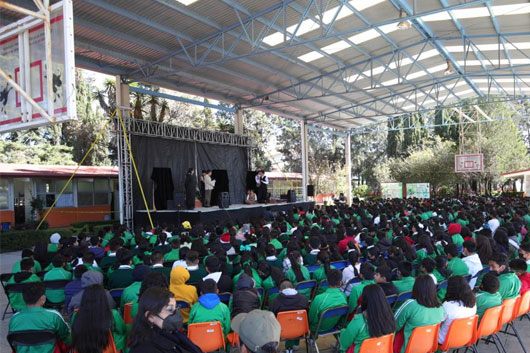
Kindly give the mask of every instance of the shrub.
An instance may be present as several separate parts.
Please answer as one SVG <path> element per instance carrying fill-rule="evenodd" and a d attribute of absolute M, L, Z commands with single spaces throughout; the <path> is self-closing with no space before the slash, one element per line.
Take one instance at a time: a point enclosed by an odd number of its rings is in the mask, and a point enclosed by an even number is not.
<path fill-rule="evenodd" d="M 76 222 L 71 224 L 71 227 L 75 229 L 81 229 L 85 231 L 89 231 L 91 232 L 93 231 L 95 226 L 111 226 L 111 227 L 115 224 L 119 224 L 119 221 L 105 220 L 103 221 L 92 221 Z"/>
<path fill-rule="evenodd" d="M 39 241 L 49 242 L 49 237 L 55 232 L 59 233 L 63 237 L 69 237 L 73 234 L 70 230 L 61 228 L 59 229 L 33 230 L 12 230 L 0 232 L 0 252 L 18 251 L 27 248 L 32 248 Z"/>

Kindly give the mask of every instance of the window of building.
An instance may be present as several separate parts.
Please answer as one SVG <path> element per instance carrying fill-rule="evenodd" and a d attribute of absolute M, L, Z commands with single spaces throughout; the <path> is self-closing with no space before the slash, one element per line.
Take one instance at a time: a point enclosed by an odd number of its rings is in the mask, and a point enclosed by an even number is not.
<path fill-rule="evenodd" d="M 57 198 L 58 198 L 55 207 L 59 208 L 64 207 L 73 207 L 74 205 L 73 185 L 71 181 L 66 187 L 63 193 L 59 199 L 59 195 L 65 186 L 68 180 L 56 179 L 38 179 L 37 182 L 37 197 L 44 201 L 44 207 L 51 207 Z"/>
<path fill-rule="evenodd" d="M 9 207 L 9 185 L 7 179 L 0 179 L 0 209 L 8 209 Z"/>
<path fill-rule="evenodd" d="M 108 179 L 78 179 L 78 205 L 81 206 L 108 205 L 109 203 L 109 183 Z"/>

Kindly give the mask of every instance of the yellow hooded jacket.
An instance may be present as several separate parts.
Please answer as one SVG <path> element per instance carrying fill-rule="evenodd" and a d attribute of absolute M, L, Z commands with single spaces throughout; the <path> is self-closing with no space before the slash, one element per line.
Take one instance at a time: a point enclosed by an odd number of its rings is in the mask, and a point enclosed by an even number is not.
<path fill-rule="evenodd" d="M 190 309 L 198 300 L 198 296 L 197 291 L 195 286 L 185 284 L 190 277 L 188 270 L 183 267 L 178 266 L 172 269 L 170 276 L 170 291 L 174 294 L 176 301 L 183 301 L 188 303 L 190 308 L 182 309 L 180 311 L 181 314 L 185 323 L 187 323 L 189 315 Z"/>

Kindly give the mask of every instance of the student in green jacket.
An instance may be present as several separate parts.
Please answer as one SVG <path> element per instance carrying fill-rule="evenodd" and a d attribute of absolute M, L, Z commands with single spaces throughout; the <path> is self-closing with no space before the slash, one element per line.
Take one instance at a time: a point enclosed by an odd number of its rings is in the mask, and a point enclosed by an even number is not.
<path fill-rule="evenodd" d="M 33 272 L 34 261 L 30 258 L 25 258 L 20 261 L 20 265 L 21 271 L 14 274 L 9 280 L 6 285 L 17 283 L 39 282 L 42 280 L 37 276 Z M 20 311 L 26 308 L 22 293 L 9 293 L 9 301 L 12 309 L 16 311 Z"/>
<path fill-rule="evenodd" d="M 502 304 L 502 299 L 501 295 L 499 291 L 500 282 L 497 276 L 493 273 L 487 273 L 483 278 L 481 283 L 479 292 L 476 294 L 477 304 L 477 313 L 479 316 L 479 323 L 486 310 L 493 307 L 498 306 Z"/>
<path fill-rule="evenodd" d="M 366 262 L 361 264 L 359 277 L 361 278 L 361 282 L 352 288 L 348 301 L 349 309 L 350 313 L 354 312 L 358 305 L 362 293 L 365 286 L 375 283 L 374 277 L 375 273 L 375 267 L 370 263 Z"/>
<path fill-rule="evenodd" d="M 285 276 L 296 286 L 297 283 L 305 281 L 310 280 L 310 275 L 309 271 L 306 267 L 302 265 L 303 261 L 302 257 L 299 251 L 295 250 L 288 255 L 288 259 L 290 263 L 290 268 L 286 271 Z M 299 290 L 299 293 L 305 295 L 309 300 L 311 296 L 311 288 Z"/>
<path fill-rule="evenodd" d="M 57 311 L 43 308 L 44 303 L 46 302 L 45 287 L 42 282 L 36 282 L 29 285 L 24 290 L 23 295 L 23 299 L 27 305 L 25 309 L 15 314 L 11 319 L 9 323 L 9 333 L 20 331 L 35 330 L 49 330 L 55 333 L 60 341 L 66 345 L 70 345 L 71 340 L 70 333 L 70 328 L 61 315 Z M 55 343 L 49 343 L 33 347 L 21 347 L 17 348 L 17 352 L 46 353 L 54 353 Z"/>
<path fill-rule="evenodd" d="M 403 329 L 404 339 L 404 343 L 401 349 L 401 353 L 405 351 L 411 334 L 414 328 L 422 326 L 437 324 L 441 322 L 444 316 L 445 312 L 442 305 L 437 296 L 436 287 L 429 275 L 420 275 L 415 281 L 413 289 L 413 299 L 406 300 L 395 313 L 396 325 L 396 330 L 399 331 Z"/>
<path fill-rule="evenodd" d="M 499 290 L 500 295 L 501 293 L 502 300 L 515 298 L 519 296 L 521 286 L 521 282 L 514 272 L 510 272 L 508 265 L 508 256 L 502 253 L 498 252 L 493 254 L 489 261 L 490 268 L 490 272 L 496 273 L 500 283 Z"/>
<path fill-rule="evenodd" d="M 275 247 L 271 244 L 268 244 L 265 249 L 265 253 L 266 257 L 265 256 L 265 261 L 272 266 L 279 268 L 282 271 L 283 267 L 282 259 L 277 256 L 277 251 Z"/>
<path fill-rule="evenodd" d="M 33 268 L 33 273 L 37 273 L 42 271 L 42 269 L 41 265 L 38 261 L 34 259 L 34 254 L 32 250 L 30 249 L 23 249 L 21 255 L 21 260 L 13 264 L 11 272 L 16 273 L 21 271 L 21 261 L 26 258 L 31 258 L 34 263 Z"/>
<path fill-rule="evenodd" d="M 161 273 L 152 272 L 147 275 L 142 282 L 139 293 L 138 297 L 139 299 L 144 292 L 148 289 L 152 287 L 161 287 L 167 289 L 169 288 L 169 282 L 167 278 Z M 138 299 L 132 304 L 131 310 L 131 316 L 133 321 L 138 311 Z"/>
<path fill-rule="evenodd" d="M 117 262 L 113 264 L 112 268 L 113 272 L 109 274 L 108 279 L 108 289 L 121 288 L 125 288 L 134 282 L 132 275 L 133 270 L 132 263 L 133 256 L 132 252 L 125 248 L 121 248 L 117 253 Z"/>
<path fill-rule="evenodd" d="M 389 334 L 394 333 L 396 329 L 396 322 L 390 306 L 384 292 L 379 285 L 374 284 L 370 284 L 364 287 L 361 297 L 361 304 L 362 314 L 355 315 L 346 328 L 341 330 L 339 341 L 340 345 L 340 352 L 345 353 L 353 344 L 354 353 L 358 353 L 361 345 L 364 340 L 370 338 L 383 336 Z"/>
<path fill-rule="evenodd" d="M 342 275 L 340 271 L 335 269 L 330 269 L 328 276 L 328 280 L 329 286 L 325 292 L 316 296 L 311 304 L 308 318 L 310 329 L 313 333 L 317 328 L 321 314 L 327 309 L 339 306 L 347 305 L 347 298 L 341 290 L 342 282 Z M 323 320 L 319 329 L 321 331 L 329 330 L 335 326 L 339 321 L 341 317 L 331 317 Z"/>
<path fill-rule="evenodd" d="M 134 282 L 125 288 L 121 296 L 121 306 L 122 313 L 125 304 L 129 303 L 133 303 L 137 301 L 139 294 L 141 285 L 143 280 L 148 274 L 152 272 L 152 271 L 148 266 L 144 265 L 138 265 L 133 270 L 132 275 Z"/>
<path fill-rule="evenodd" d="M 412 291 L 414 284 L 415 280 L 412 274 L 412 264 L 407 261 L 401 261 L 398 265 L 398 269 L 397 273 L 399 279 L 392 282 L 398 290 L 398 293 L 402 293 Z"/>
<path fill-rule="evenodd" d="M 266 292 L 274 288 L 279 287 L 280 284 L 285 278 L 282 271 L 278 268 L 263 260 L 258 266 L 258 272 L 260 277 L 262 281 L 262 287 Z M 277 293 L 271 294 L 267 296 L 268 303 L 265 303 L 270 305 L 279 294 L 279 292 Z"/>
<path fill-rule="evenodd" d="M 312 266 L 317 265 L 317 257 L 320 251 L 321 241 L 317 236 L 313 236 L 309 239 L 309 243 L 310 251 L 304 258 L 304 264 L 307 266 Z"/>
<path fill-rule="evenodd" d="M 519 257 L 524 259 L 526 261 L 527 265 L 527 272 L 529 272 L 530 274 L 530 242 L 526 242 L 528 243 L 523 243 L 520 245 L 519 252 Z"/>
<path fill-rule="evenodd" d="M 110 309 L 108 303 L 105 291 L 103 287 L 99 285 L 94 285 L 85 288 L 79 310 L 73 314 L 71 321 L 72 331 L 72 342 L 74 350 L 78 352 L 102 352 L 107 348 L 110 343 L 110 335 L 111 333 L 117 351 L 122 351 L 126 346 L 126 342 L 128 334 L 128 329 L 119 313 L 116 309 Z"/>
<path fill-rule="evenodd" d="M 180 258 L 180 239 L 176 238 L 170 241 L 170 251 L 168 252 L 164 255 L 164 262 L 175 261 L 179 260 Z"/>
<path fill-rule="evenodd" d="M 158 250 L 154 250 L 156 251 L 153 251 L 150 258 L 151 260 L 151 270 L 155 272 L 159 272 L 163 274 L 169 279 L 172 268 L 170 267 L 165 267 L 164 264 L 164 260 L 162 251 Z"/>
<path fill-rule="evenodd" d="M 220 301 L 216 282 L 212 279 L 207 279 L 203 281 L 202 280 L 200 285 L 201 289 L 201 295 L 198 300 L 191 309 L 189 317 L 188 324 L 215 321 L 219 321 L 221 324 L 224 336 L 226 337 L 230 330 L 230 310 L 225 304 Z"/>
<path fill-rule="evenodd" d="M 72 280 L 72 273 L 65 270 L 64 268 L 65 264 L 65 257 L 59 254 L 52 259 L 53 268 L 48 272 L 44 276 L 44 281 L 59 280 Z M 46 289 L 46 296 L 49 302 L 54 303 L 61 303 L 65 301 L 64 289 Z"/>
<path fill-rule="evenodd" d="M 198 283 L 203 278 L 208 275 L 208 273 L 200 262 L 199 257 L 199 253 L 194 250 L 189 250 L 186 255 L 186 261 L 187 269 L 190 275 L 190 277 L 187 283 L 190 284 Z"/>
<path fill-rule="evenodd" d="M 466 263 L 465 264 L 459 256 L 458 248 L 456 244 L 449 244 L 445 246 L 444 250 L 447 255 L 448 263 L 447 267 L 451 272 L 451 276 L 465 276 L 469 275 L 469 269 Z"/>

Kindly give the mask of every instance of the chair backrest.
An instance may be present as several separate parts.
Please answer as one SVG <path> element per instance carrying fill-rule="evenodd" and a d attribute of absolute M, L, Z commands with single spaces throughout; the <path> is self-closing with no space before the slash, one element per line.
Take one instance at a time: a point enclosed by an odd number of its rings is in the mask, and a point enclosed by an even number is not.
<path fill-rule="evenodd" d="M 309 327 L 307 314 L 306 310 L 296 310 L 294 311 L 278 312 L 277 319 L 281 326 L 281 332 L 280 339 L 294 339 L 308 336 L 310 332 Z"/>
<path fill-rule="evenodd" d="M 5 289 L 6 294 L 13 293 L 22 293 L 25 287 L 32 283 L 33 282 L 26 282 L 24 283 L 14 283 L 6 285 L 4 289 Z"/>
<path fill-rule="evenodd" d="M 2 273 L 4 274 L 0 274 L 0 282 L 3 287 L 5 287 L 5 285 L 11 278 L 14 274 L 15 273 Z"/>
<path fill-rule="evenodd" d="M 530 291 L 526 291 L 520 298 L 518 303 L 517 310 L 516 310 L 514 315 L 514 319 L 527 313 L 530 311 Z"/>
<path fill-rule="evenodd" d="M 62 280 L 48 280 L 43 282 L 48 290 L 51 290 L 64 289 L 64 287 L 71 281 L 69 280 L 64 280 L 60 279 Z"/>
<path fill-rule="evenodd" d="M 322 280 L 319 285 L 319 289 L 321 288 L 325 288 L 329 287 L 329 282 L 326 280 Z"/>
<path fill-rule="evenodd" d="M 313 288 L 315 287 L 317 283 L 316 280 L 309 280 L 300 282 L 296 285 L 296 291 L 306 289 Z"/>
<path fill-rule="evenodd" d="M 465 276 L 464 277 L 467 282 L 469 282 L 471 280 L 472 276 L 470 274 Z"/>
<path fill-rule="evenodd" d="M 204 352 L 211 352 L 216 351 L 221 349 L 225 350 L 225 340 L 223 335 L 221 323 L 219 321 L 210 322 L 198 323 L 189 324 L 188 329 L 188 338 L 195 344 Z"/>
<path fill-rule="evenodd" d="M 115 288 L 110 290 L 109 291 L 110 295 L 114 298 L 119 298 L 123 294 L 124 288 Z"/>
<path fill-rule="evenodd" d="M 176 300 L 176 304 L 179 309 L 185 309 L 190 308 L 190 306 L 188 302 L 180 300 Z"/>
<path fill-rule="evenodd" d="M 261 287 L 257 287 L 256 289 L 260 297 L 263 299 L 264 293 L 265 292 L 263 288 Z"/>
<path fill-rule="evenodd" d="M 354 277 L 350 279 L 347 284 L 346 287 L 347 288 L 351 285 L 358 283 L 362 282 L 360 281 L 362 280 L 358 277 Z"/>
<path fill-rule="evenodd" d="M 133 322 L 131 312 L 133 304 L 133 303 L 126 303 L 124 306 L 124 323 L 127 324 L 132 324 Z"/>
<path fill-rule="evenodd" d="M 56 342 L 57 338 L 56 334 L 52 331 L 48 330 L 29 330 L 25 331 L 10 332 L 7 336 L 7 339 L 13 351 L 16 352 L 15 346 L 35 346 L 54 343 Z"/>
<path fill-rule="evenodd" d="M 502 304 L 504 307 L 504 309 L 501 316 L 500 324 L 501 326 L 507 323 L 512 321 L 516 307 L 517 302 L 517 298 L 513 298 L 511 299 L 505 299 Z"/>
<path fill-rule="evenodd" d="M 438 346 L 438 338 L 439 324 L 417 327 L 413 330 L 408 342 L 407 347 L 404 353 L 428 353 L 436 351 Z"/>
<path fill-rule="evenodd" d="M 504 308 L 503 304 L 498 306 L 487 309 L 483 315 L 477 330 L 477 340 L 483 337 L 487 337 L 501 330 L 500 319 Z"/>
<path fill-rule="evenodd" d="M 310 273 L 312 273 L 317 270 L 320 266 L 321 265 L 308 265 L 310 266 L 306 266 L 306 267 Z"/>
<path fill-rule="evenodd" d="M 448 351 L 449 349 L 453 349 L 471 345 L 476 341 L 478 315 L 474 315 L 474 316 L 467 318 L 456 319 L 452 321 L 446 336 L 445 342 L 438 348 L 443 351 Z"/>
<path fill-rule="evenodd" d="M 443 281 L 439 283 L 438 283 L 437 287 L 437 291 L 440 291 L 442 289 L 447 288 L 448 282 L 447 284 L 447 280 L 445 280 Z"/>
<path fill-rule="evenodd" d="M 221 293 L 218 295 L 220 299 L 221 302 L 227 305 L 228 305 L 232 296 L 232 293 L 228 292 L 224 292 L 226 293 Z"/>
<path fill-rule="evenodd" d="M 393 334 L 388 334 L 388 335 L 377 337 L 366 339 L 362 342 L 359 353 L 392 353 L 393 349 Z"/>
<path fill-rule="evenodd" d="M 349 306 L 347 305 L 342 305 L 344 306 L 339 306 L 330 308 L 323 311 L 320 316 L 317 326 L 316 331 L 317 336 L 318 334 L 321 326 L 324 319 L 336 318 L 337 320 L 337 326 L 348 315 L 349 311 Z M 332 330 L 338 329 L 338 327 L 336 327 Z"/>
<path fill-rule="evenodd" d="M 386 297 L 388 302 L 391 306 L 396 302 L 398 295 L 396 294 L 392 294 L 394 295 L 390 295 Z"/>
<path fill-rule="evenodd" d="M 345 260 L 341 260 L 343 261 L 337 261 L 331 262 L 331 267 L 332 265 L 335 269 L 342 270 L 347 266 L 348 266 L 348 262 Z"/>

